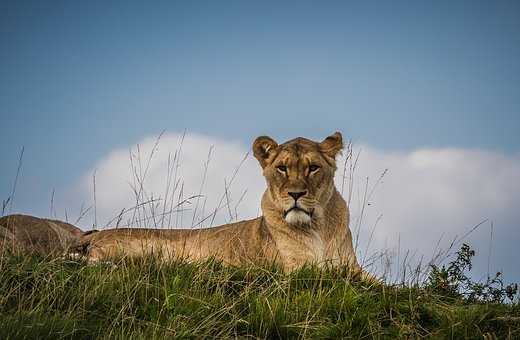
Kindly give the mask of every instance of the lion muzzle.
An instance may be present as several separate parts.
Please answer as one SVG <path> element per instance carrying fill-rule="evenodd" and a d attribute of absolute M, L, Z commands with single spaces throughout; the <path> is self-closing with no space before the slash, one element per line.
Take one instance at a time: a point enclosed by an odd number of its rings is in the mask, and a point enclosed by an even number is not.
<path fill-rule="evenodd" d="M 296 204 L 284 212 L 284 218 L 287 223 L 294 225 L 307 225 L 311 223 L 313 211 L 308 211 L 300 207 Z"/>

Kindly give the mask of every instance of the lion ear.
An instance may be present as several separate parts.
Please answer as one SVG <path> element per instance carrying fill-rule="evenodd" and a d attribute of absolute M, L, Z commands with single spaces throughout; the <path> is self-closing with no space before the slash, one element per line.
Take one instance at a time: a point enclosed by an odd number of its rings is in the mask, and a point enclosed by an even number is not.
<path fill-rule="evenodd" d="M 329 136 L 319 144 L 320 150 L 326 155 L 333 159 L 335 159 L 336 155 L 343 149 L 343 141 L 342 136 L 340 132 L 335 132 L 333 135 Z"/>
<path fill-rule="evenodd" d="M 278 145 L 273 139 L 267 136 L 261 136 L 256 138 L 253 144 L 253 152 L 255 157 L 259 162 L 262 168 L 264 168 L 271 163 L 275 156 Z"/>

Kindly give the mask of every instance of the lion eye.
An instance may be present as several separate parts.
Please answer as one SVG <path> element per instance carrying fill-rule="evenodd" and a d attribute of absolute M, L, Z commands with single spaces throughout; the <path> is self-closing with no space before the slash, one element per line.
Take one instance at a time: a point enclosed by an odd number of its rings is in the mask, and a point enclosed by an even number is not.
<path fill-rule="evenodd" d="M 309 166 L 309 170 L 312 174 L 312 172 L 316 172 L 320 167 L 317 165 L 311 165 Z"/>
<path fill-rule="evenodd" d="M 277 170 L 283 173 L 286 173 L 287 171 L 287 167 L 283 165 L 279 165 L 281 166 L 277 166 Z"/>

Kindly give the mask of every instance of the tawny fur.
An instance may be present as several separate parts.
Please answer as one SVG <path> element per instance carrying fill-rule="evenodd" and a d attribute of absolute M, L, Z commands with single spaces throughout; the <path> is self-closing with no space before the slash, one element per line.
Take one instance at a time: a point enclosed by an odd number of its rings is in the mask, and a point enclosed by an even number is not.
<path fill-rule="evenodd" d="M 0 218 L 0 250 L 4 250 L 30 252 L 36 252 L 44 254 L 54 253 L 61 254 L 71 246 L 76 245 L 82 232 L 80 229 L 68 223 L 60 221 L 47 219 L 43 219 L 25 215 L 10 215 Z"/>
<path fill-rule="evenodd" d="M 346 202 L 334 187 L 335 157 L 343 147 L 341 134 L 336 133 L 320 143 L 303 138 L 298 138 L 279 145 L 268 137 L 258 137 L 253 144 L 254 154 L 261 166 L 267 183 L 267 189 L 262 198 L 262 217 L 212 228 L 191 230 L 187 229 L 136 229 L 132 228 L 104 230 L 83 236 L 78 249 L 83 251 L 90 262 L 121 256 L 139 256 L 147 254 L 154 254 L 165 260 L 182 258 L 194 261 L 214 257 L 232 265 L 255 263 L 273 262 L 290 271 L 307 263 L 314 263 L 320 265 L 345 265 L 357 273 L 361 272 L 353 247 L 351 232 L 349 228 L 349 212 Z M 297 219 L 287 218 L 287 212 L 294 204 L 303 210 L 292 211 L 308 214 L 309 218 Z M 306 194 L 296 200 L 288 194 L 293 191 L 300 191 Z M 311 171 L 310 165 L 318 166 L 318 170 Z"/>

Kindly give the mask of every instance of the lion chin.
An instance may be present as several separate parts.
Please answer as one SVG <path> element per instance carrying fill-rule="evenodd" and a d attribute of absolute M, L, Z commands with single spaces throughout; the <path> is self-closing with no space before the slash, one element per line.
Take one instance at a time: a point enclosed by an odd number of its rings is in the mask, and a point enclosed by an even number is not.
<path fill-rule="evenodd" d="M 310 225 L 311 223 L 311 218 L 310 214 L 300 209 L 291 209 L 285 216 L 285 220 L 288 224 L 295 225 Z"/>

